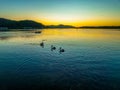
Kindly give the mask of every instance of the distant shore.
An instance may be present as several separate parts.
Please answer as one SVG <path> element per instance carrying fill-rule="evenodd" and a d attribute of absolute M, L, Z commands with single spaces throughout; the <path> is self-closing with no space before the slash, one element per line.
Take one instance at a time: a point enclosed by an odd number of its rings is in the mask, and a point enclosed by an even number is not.
<path fill-rule="evenodd" d="M 13 29 L 27 30 L 40 29 L 57 29 L 55 28 L 64 29 L 68 29 L 72 28 L 79 29 L 120 29 L 120 26 L 82 26 L 76 27 L 74 26 L 61 24 L 57 25 L 45 25 L 41 23 L 36 22 L 31 20 L 23 20 L 19 21 L 11 20 L 3 18 L 0 18 L 0 31 L 5 31 Z"/>
<path fill-rule="evenodd" d="M 120 26 L 83 26 L 78 28 L 83 28 L 88 29 L 86 28 L 91 29 L 120 29 Z"/>

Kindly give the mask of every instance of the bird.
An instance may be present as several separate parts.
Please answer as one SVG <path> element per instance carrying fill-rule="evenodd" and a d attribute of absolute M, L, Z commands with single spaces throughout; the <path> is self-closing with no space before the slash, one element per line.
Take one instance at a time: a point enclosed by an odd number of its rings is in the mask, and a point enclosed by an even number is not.
<path fill-rule="evenodd" d="M 44 48 L 44 43 L 43 40 L 40 44 L 40 46 Z"/>
<path fill-rule="evenodd" d="M 60 47 L 59 50 L 60 53 L 65 52 L 65 50 Z"/>
<path fill-rule="evenodd" d="M 56 50 L 56 47 L 52 45 L 51 46 L 51 51 Z"/>

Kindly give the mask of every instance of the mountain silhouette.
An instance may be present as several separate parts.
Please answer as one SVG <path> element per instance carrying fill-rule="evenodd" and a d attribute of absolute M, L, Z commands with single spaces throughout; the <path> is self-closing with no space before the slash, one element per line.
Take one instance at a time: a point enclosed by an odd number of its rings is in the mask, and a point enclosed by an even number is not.
<path fill-rule="evenodd" d="M 45 27 L 47 28 L 76 28 L 74 26 L 68 25 L 58 24 L 60 25 L 51 25 Z"/>
<path fill-rule="evenodd" d="M 9 29 L 19 29 L 32 28 L 30 29 L 34 28 L 39 29 L 46 27 L 41 23 L 40 23 L 30 20 L 23 20 L 19 21 L 11 20 L 3 18 L 0 18 L 0 27 L 7 27 Z"/>
<path fill-rule="evenodd" d="M 31 20 L 22 20 L 18 21 L 6 19 L 4 18 L 0 18 L 0 30 L 3 30 L 3 28 L 6 29 L 35 29 L 50 28 L 74 28 L 81 29 L 79 28 L 85 29 L 83 28 L 96 29 L 120 29 L 120 26 L 83 26 L 77 27 L 69 25 L 65 25 L 61 24 L 57 25 L 50 25 L 46 26 L 41 23 L 36 22 Z"/>

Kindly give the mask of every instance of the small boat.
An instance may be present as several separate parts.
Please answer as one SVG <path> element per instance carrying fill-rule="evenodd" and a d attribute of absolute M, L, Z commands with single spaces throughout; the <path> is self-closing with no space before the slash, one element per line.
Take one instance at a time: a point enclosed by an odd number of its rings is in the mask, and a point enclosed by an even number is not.
<path fill-rule="evenodd" d="M 34 33 L 38 34 L 42 32 L 41 31 L 37 31 Z"/>

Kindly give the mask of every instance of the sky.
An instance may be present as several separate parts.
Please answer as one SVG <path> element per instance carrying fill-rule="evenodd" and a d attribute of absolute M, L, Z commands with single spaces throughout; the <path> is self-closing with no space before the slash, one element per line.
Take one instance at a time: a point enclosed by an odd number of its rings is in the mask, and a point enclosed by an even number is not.
<path fill-rule="evenodd" d="M 77 26 L 107 26 L 111 25 L 115 26 L 120 25 L 120 0 L 0 0 L 0 17 L 3 18 L 11 19 L 16 20 L 22 20 L 26 19 L 30 20 L 34 20 L 38 22 L 40 22 L 46 25 L 53 25 L 63 24 Z"/>

